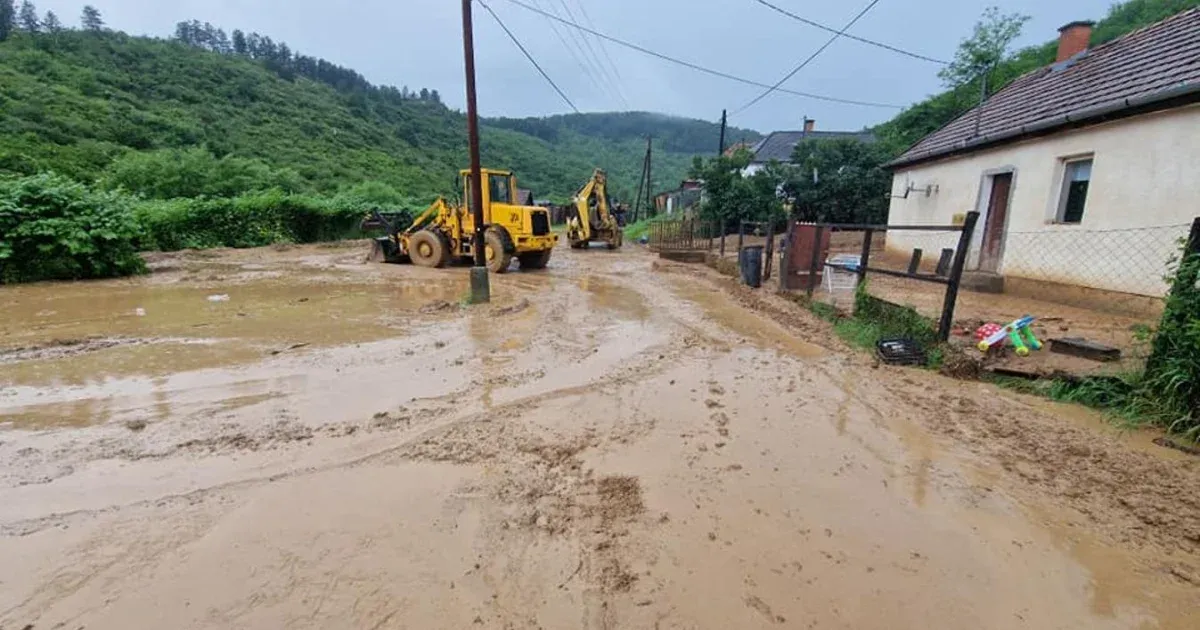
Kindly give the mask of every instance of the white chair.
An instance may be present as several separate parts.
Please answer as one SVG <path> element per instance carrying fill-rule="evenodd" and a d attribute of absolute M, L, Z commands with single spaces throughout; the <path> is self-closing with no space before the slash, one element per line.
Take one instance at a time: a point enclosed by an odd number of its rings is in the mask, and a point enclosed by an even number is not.
<path fill-rule="evenodd" d="M 846 269 L 829 267 L 830 264 L 846 267 L 857 270 L 861 265 L 861 256 L 852 254 L 836 254 L 826 259 L 825 263 L 823 284 L 828 292 L 832 293 L 839 290 L 854 290 L 857 286 L 857 273 Z"/>

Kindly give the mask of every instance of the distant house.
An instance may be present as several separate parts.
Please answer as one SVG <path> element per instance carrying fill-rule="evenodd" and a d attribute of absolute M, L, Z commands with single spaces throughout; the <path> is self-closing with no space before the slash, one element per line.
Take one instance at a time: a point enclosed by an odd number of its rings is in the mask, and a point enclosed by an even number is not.
<path fill-rule="evenodd" d="M 950 224 L 974 209 L 981 214 L 966 264 L 994 288 L 1026 280 L 1152 296 L 1163 295 L 1165 265 L 1194 216 L 1200 215 L 1200 7 L 1192 9 L 1089 50 L 1091 22 L 1073 22 L 1061 28 L 1056 62 L 1018 78 L 977 107 L 924 138 L 888 165 L 894 171 L 889 221 L 898 224 Z M 903 253 L 920 246 L 930 251 L 927 233 L 897 231 L 888 233 L 887 248 Z"/>
<path fill-rule="evenodd" d="M 803 129 L 799 131 L 777 131 L 771 133 L 757 143 L 750 149 L 753 156 L 751 164 L 743 171 L 743 175 L 751 175 L 759 171 L 772 161 L 783 163 L 790 163 L 796 146 L 804 141 L 814 139 L 835 139 L 846 138 L 855 139 L 865 142 L 875 142 L 875 136 L 869 131 L 848 132 L 842 131 L 819 131 L 815 129 L 816 120 L 805 118 Z"/>
<path fill-rule="evenodd" d="M 696 209 L 702 199 L 703 193 L 703 181 L 692 179 L 687 179 L 682 181 L 679 187 L 675 190 L 658 193 L 654 198 L 656 212 L 660 214 L 672 215 L 688 213 Z"/>

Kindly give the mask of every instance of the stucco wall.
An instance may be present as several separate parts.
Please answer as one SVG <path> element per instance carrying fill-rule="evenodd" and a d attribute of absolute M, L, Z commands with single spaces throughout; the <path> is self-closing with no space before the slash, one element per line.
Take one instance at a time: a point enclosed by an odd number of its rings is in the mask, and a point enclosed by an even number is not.
<path fill-rule="evenodd" d="M 949 224 L 954 215 L 977 209 L 981 214 L 967 268 L 978 268 L 991 175 L 1000 172 L 1014 173 L 999 273 L 1009 276 L 1026 277 L 1143 295 L 1161 295 L 1167 287 L 1162 280 L 1166 262 L 1193 218 L 1200 215 L 1200 104 L 1094 126 L 896 171 L 893 180 L 889 224 Z M 1088 155 L 1094 160 L 1082 223 L 1069 225 L 1055 223 L 1062 189 L 1064 159 Z M 906 253 L 919 246 L 931 255 L 941 247 L 953 247 L 956 239 L 952 234 L 890 232 L 886 248 Z M 916 190 L 899 199 L 910 185 Z"/>

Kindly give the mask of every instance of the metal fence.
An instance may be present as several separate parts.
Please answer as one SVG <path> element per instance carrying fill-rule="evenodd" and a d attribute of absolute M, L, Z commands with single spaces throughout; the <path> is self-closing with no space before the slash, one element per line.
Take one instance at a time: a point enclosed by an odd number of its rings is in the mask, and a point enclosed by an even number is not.
<path fill-rule="evenodd" d="M 1173 225 L 1137 228 L 1092 230 L 1071 226 L 1048 226 L 1044 230 L 1007 232 L 995 268 L 996 272 L 1006 277 L 1028 279 L 1159 298 L 1166 292 L 1170 262 L 1178 256 L 1183 239 L 1187 236 L 1190 224 Z M 906 255 L 914 249 L 922 249 L 928 258 L 945 248 L 953 248 L 958 234 L 951 232 L 888 234 L 886 249 L 893 255 Z M 978 268 L 978 250 L 972 252 L 967 269 Z"/>
<path fill-rule="evenodd" d="M 722 230 L 717 222 L 694 219 L 684 219 L 668 221 L 655 221 L 650 224 L 647 245 L 653 251 L 707 251 L 718 247 Z"/>

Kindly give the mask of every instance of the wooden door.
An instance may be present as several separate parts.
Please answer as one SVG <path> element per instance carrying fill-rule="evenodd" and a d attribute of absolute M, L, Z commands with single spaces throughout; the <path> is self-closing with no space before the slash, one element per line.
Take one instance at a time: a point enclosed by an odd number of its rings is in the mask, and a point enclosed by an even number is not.
<path fill-rule="evenodd" d="M 998 272 L 1004 239 L 1004 235 L 1012 181 L 1012 173 L 1002 173 L 993 176 L 991 191 L 988 204 L 980 258 L 980 267 L 981 271 Z"/>

